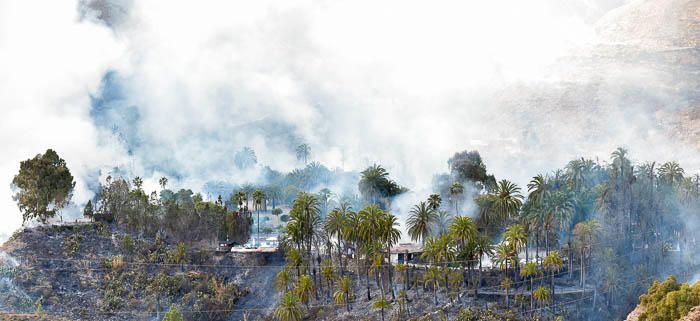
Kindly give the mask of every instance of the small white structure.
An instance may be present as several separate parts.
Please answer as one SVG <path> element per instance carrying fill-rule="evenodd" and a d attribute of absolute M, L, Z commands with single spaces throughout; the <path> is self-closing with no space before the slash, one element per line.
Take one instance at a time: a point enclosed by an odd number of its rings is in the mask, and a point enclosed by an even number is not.
<path fill-rule="evenodd" d="M 414 243 L 399 243 L 399 244 L 391 248 L 390 254 L 391 262 L 394 263 L 399 263 L 403 264 L 415 262 L 416 259 L 421 255 L 423 250 L 422 245 Z"/>

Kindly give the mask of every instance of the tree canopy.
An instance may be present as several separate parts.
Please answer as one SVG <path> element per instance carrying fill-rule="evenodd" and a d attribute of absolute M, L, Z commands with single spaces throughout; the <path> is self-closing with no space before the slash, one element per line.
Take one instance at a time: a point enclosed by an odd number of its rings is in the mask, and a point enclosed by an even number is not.
<path fill-rule="evenodd" d="M 23 223 L 36 218 L 43 223 L 55 215 L 70 202 L 75 184 L 73 177 L 64 160 L 52 149 L 48 149 L 44 154 L 39 154 L 32 158 L 21 162 L 19 173 L 13 178 L 12 185 L 19 190 L 13 196 L 23 216 Z"/>

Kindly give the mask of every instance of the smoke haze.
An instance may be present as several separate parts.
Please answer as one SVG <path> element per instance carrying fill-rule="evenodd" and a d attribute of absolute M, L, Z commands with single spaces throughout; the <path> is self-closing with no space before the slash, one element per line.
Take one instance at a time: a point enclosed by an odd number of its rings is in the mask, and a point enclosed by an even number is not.
<path fill-rule="evenodd" d="M 440 1 L 428 4 L 420 1 L 354 2 L 316 1 L 194 2 L 105 0 L 48 2 L 0 0 L 0 141 L 3 151 L 0 161 L 0 238 L 19 226 L 22 218 L 11 198 L 10 183 L 21 161 L 53 147 L 67 162 L 77 181 L 74 202 L 80 206 L 92 196 L 95 184 L 115 166 L 145 178 L 145 190 L 156 190 L 158 177 L 169 176 L 173 186 L 197 189 L 212 179 L 240 183 L 258 180 L 260 167 L 242 171 L 233 166 L 233 155 L 247 145 L 254 149 L 259 163 L 285 172 L 299 166 L 293 148 L 304 141 L 312 147 L 312 159 L 331 167 L 357 171 L 375 162 L 384 165 L 398 182 L 416 192 L 395 202 L 401 212 L 429 193 L 433 173 L 446 171 L 446 160 L 457 150 L 479 150 L 489 169 L 498 178 L 511 178 L 522 186 L 530 176 L 562 166 L 567 160 L 579 156 L 608 158 L 615 146 L 626 146 L 641 160 L 679 160 L 689 172 L 699 169 L 696 149 L 668 133 L 674 113 L 690 106 L 682 71 L 670 71 L 661 61 L 630 55 L 621 60 L 619 48 L 629 38 L 610 38 L 611 23 L 626 17 L 627 7 L 653 1 L 492 1 L 488 2 Z"/>

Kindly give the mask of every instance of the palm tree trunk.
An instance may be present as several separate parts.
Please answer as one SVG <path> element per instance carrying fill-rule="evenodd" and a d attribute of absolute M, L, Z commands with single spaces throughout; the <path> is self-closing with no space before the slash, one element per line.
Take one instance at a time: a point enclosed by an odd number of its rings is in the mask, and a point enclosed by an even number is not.
<path fill-rule="evenodd" d="M 389 282 L 392 298 L 393 302 L 394 300 L 395 302 L 396 298 L 394 287 L 393 276 L 393 267 L 391 263 L 391 259 L 390 246 L 387 252 L 388 254 L 388 272 Z"/>
<path fill-rule="evenodd" d="M 369 268 L 366 268 L 366 278 L 367 296 L 367 300 L 370 301 L 371 301 L 370 285 L 369 280 Z"/>

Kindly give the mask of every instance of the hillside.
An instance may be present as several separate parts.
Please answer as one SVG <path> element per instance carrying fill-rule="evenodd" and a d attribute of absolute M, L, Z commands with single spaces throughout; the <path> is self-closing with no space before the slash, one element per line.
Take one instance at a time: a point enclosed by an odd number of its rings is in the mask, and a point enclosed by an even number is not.
<path fill-rule="evenodd" d="M 268 286 L 277 270 L 281 258 L 275 255 L 238 255 L 215 256 L 208 250 L 186 250 L 181 264 L 176 264 L 173 257 L 181 255 L 179 248 L 162 239 L 136 240 L 125 234 L 111 231 L 110 227 L 102 224 L 87 224 L 75 226 L 60 226 L 29 228 L 19 231 L 1 247 L 3 272 L 1 285 L 7 294 L 0 297 L 0 310 L 34 314 L 40 301 L 45 314 L 52 318 L 65 317 L 83 320 L 148 320 L 163 313 L 172 302 L 180 304 L 190 320 L 239 320 L 245 308 L 252 308 L 250 315 L 265 314 L 275 300 L 275 295 Z"/>

